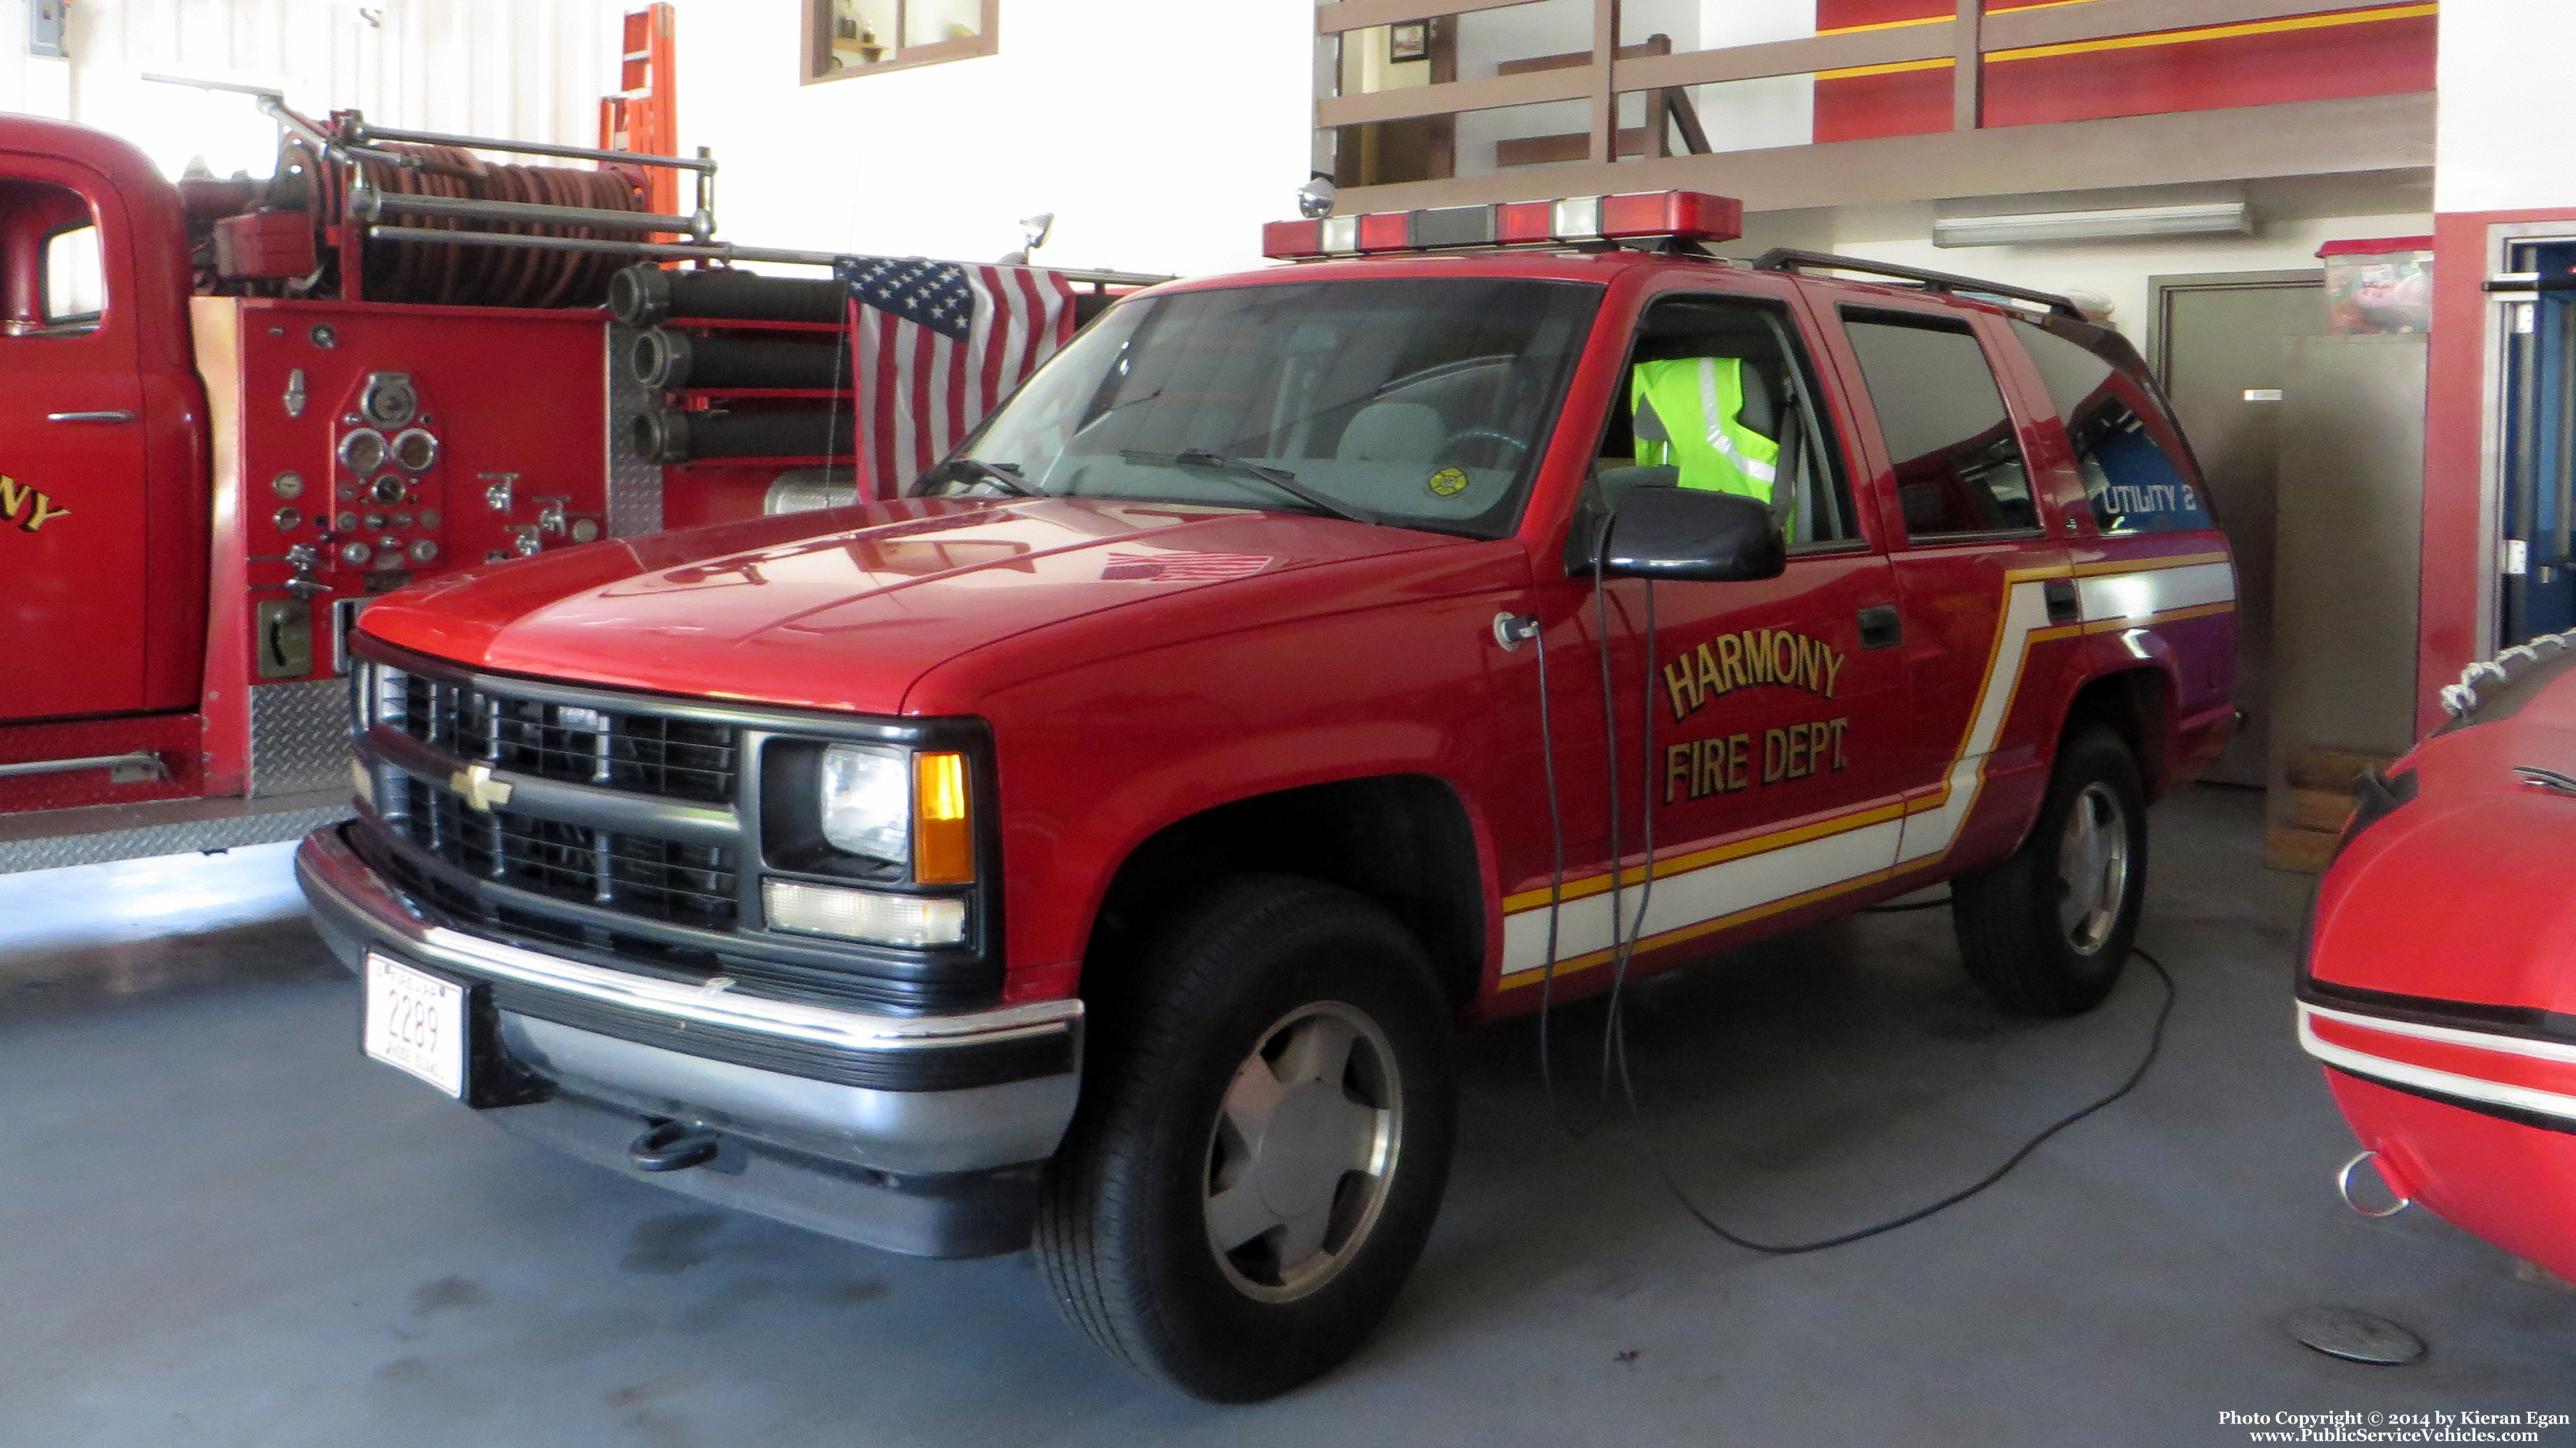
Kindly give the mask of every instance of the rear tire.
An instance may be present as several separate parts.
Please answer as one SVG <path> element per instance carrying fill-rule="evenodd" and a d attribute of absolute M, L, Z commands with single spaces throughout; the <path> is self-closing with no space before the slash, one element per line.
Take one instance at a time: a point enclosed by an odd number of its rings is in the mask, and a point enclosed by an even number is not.
<path fill-rule="evenodd" d="M 2076 723 L 2061 742 L 2047 794 L 2028 838 L 2011 858 L 1953 882 L 1954 928 L 1968 974 L 2001 1008 L 2018 1014 L 2050 1016 L 2078 1014 L 2099 1004 L 2115 986 L 2131 948 L 2142 906 L 2147 864 L 2145 802 L 2137 760 L 2118 735 L 2099 723 Z"/>
<path fill-rule="evenodd" d="M 1249 1402 L 1277 1395 L 1331 1369 L 1356 1351 L 1390 1308 L 1418 1257 L 1438 1209 L 1454 1139 L 1456 1091 L 1448 1004 L 1417 941 L 1379 905 L 1348 890 L 1288 876 L 1247 876 L 1224 883 L 1182 917 L 1097 1001 L 1081 1108 L 1049 1174 L 1036 1247 L 1060 1308 L 1115 1359 L 1208 1402 Z"/>

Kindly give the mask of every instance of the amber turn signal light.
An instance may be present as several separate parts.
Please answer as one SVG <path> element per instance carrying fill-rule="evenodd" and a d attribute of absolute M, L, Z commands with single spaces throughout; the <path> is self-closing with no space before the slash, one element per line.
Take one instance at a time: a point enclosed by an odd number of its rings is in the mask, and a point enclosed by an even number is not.
<path fill-rule="evenodd" d="M 975 879 L 974 849 L 965 755 L 953 752 L 926 752 L 915 756 L 913 843 L 914 880 L 923 884 L 966 884 Z"/>

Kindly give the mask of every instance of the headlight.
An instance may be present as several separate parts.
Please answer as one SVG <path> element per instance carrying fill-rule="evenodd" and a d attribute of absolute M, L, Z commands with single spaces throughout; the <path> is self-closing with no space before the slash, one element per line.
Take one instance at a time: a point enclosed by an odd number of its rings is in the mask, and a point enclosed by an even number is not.
<path fill-rule="evenodd" d="M 847 744 L 831 746 L 824 754 L 820 786 L 820 808 L 824 838 L 836 849 L 897 865 L 909 863 L 912 807 L 910 757 L 907 751 Z"/>

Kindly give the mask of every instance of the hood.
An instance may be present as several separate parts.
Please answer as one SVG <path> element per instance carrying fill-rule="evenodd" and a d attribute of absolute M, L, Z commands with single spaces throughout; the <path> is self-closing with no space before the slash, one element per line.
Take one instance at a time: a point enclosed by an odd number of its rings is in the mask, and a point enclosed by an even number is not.
<path fill-rule="evenodd" d="M 1134 501 L 1050 498 L 1009 501 L 917 499 L 739 522 L 593 545 L 457 574 L 382 598 L 362 616 L 364 633 L 421 653 L 492 671 L 675 694 L 860 712 L 895 713 L 908 687 L 930 667 L 982 645 L 1074 618 L 1296 570 L 1469 544 L 1470 540 L 1304 515 Z"/>
<path fill-rule="evenodd" d="M 2536 780 L 2576 778 L 2576 650 L 2562 645 L 2481 667 L 2462 713 L 2389 770 L 2413 798 L 2352 835 L 2319 889 L 2311 968 L 2317 981 L 2328 986 L 2576 1018 L 2576 892 L 2567 888 L 2571 862 L 2576 862 L 2576 793 Z"/>

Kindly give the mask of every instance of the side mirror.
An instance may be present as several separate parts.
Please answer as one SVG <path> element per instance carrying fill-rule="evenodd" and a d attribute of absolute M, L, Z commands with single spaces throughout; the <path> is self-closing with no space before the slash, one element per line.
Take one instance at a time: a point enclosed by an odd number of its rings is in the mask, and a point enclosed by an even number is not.
<path fill-rule="evenodd" d="M 1624 493 L 1613 506 L 1600 552 L 1603 574 L 1689 581 L 1753 581 L 1780 576 L 1786 565 L 1786 543 L 1779 525 L 1767 504 L 1737 494 L 1675 487 L 1639 487 Z"/>

